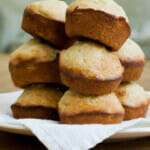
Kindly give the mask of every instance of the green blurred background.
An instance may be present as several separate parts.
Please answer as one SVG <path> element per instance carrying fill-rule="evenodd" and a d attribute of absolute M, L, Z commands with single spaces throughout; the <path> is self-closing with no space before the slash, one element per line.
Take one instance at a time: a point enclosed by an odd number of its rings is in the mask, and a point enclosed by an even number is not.
<path fill-rule="evenodd" d="M 25 6 L 36 0 L 0 0 L 0 53 L 8 53 L 12 51 L 17 47 L 26 41 L 31 38 L 30 36 L 21 30 L 21 24 L 22 16 Z M 132 33 L 131 37 L 141 45 L 148 59 L 150 59 L 150 8 L 150 0 L 115 0 L 124 7 L 129 18 L 130 23 L 132 28 Z M 67 3 L 69 3 L 73 0 L 66 0 Z"/>

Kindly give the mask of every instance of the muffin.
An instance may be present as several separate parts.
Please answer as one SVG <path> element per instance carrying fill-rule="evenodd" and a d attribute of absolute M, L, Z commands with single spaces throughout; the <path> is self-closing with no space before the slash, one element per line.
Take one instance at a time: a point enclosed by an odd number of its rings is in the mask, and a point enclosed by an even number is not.
<path fill-rule="evenodd" d="M 90 39 L 97 41 L 105 45 L 111 49 L 112 50 L 119 50 L 124 43 L 128 38 L 130 35 L 131 31 L 130 27 L 128 23 L 128 19 L 122 7 L 119 6 L 115 1 L 111 0 L 76 0 L 68 7 L 66 17 L 66 32 L 69 37 L 87 38 Z"/>
<path fill-rule="evenodd" d="M 9 68 L 11 75 L 12 79 L 14 83 L 17 87 L 23 88 L 31 84 L 38 83 L 60 83 L 59 71 L 58 58 L 58 50 L 43 42 L 37 39 L 32 39 L 20 47 L 15 51 L 11 54 L 10 59 Z"/>
<path fill-rule="evenodd" d="M 44 1 L 35 2 L 33 3 L 28 5 L 25 10 L 24 13 L 23 17 L 22 26 L 23 30 L 32 35 L 43 39 L 49 42 L 54 45 L 58 48 L 62 49 L 67 47 L 73 43 L 73 40 L 67 37 L 65 31 L 65 16 L 66 10 L 68 6 L 64 1 L 52 0 L 46 0 Z"/>
<path fill-rule="evenodd" d="M 140 79 L 138 78 L 140 78 L 143 71 L 144 65 L 145 67 L 146 59 L 143 52 L 140 47 L 140 46 L 130 39 L 128 39 L 119 51 L 115 52 L 114 53 L 118 56 L 119 56 L 121 62 L 124 67 L 125 70 L 124 73 L 123 81 L 136 81 Z"/>
<path fill-rule="evenodd" d="M 118 57 L 107 51 L 106 48 L 96 43 L 89 41 L 82 41 L 78 42 L 77 42 L 72 46 L 66 50 L 62 51 L 61 50 L 59 64 L 60 70 L 60 74 L 61 82 L 65 85 L 76 91 L 80 92 L 84 94 L 93 95 L 102 95 L 110 93 L 114 91 L 119 85 L 122 79 L 122 77 L 124 70 L 120 62 Z"/>
<path fill-rule="evenodd" d="M 11 107 L 13 114 L 14 117 L 17 118 L 32 118 L 47 119 L 58 120 L 59 116 L 58 115 L 58 103 L 63 93 L 60 90 L 49 85 L 40 84 L 38 85 L 33 85 L 25 89 L 21 96 L 18 99 Z"/>
<path fill-rule="evenodd" d="M 119 88 L 115 92 L 122 105 L 123 106 L 125 111 L 125 115 L 124 120 L 129 120 L 142 117 L 145 117 L 146 114 L 148 109 L 149 103 L 149 97 L 148 95 L 141 86 L 135 83 L 123 83 L 125 84 L 121 84 Z"/>
<path fill-rule="evenodd" d="M 124 110 L 115 94 L 113 93 L 107 95 L 101 96 L 89 96 L 70 90 L 68 90 L 62 97 L 58 105 L 59 114 L 61 123 L 72 124 L 89 124 L 93 123 L 110 124 L 118 123 L 122 122 L 122 121 L 124 117 Z"/>

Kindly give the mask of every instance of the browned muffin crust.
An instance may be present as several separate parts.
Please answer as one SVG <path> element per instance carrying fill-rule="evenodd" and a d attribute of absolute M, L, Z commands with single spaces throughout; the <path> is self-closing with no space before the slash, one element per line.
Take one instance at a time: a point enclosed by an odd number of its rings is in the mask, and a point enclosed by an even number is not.
<path fill-rule="evenodd" d="M 13 104 L 11 107 L 13 114 L 14 117 L 18 119 L 21 118 L 32 118 L 43 119 L 47 119 L 58 120 L 59 118 L 58 114 L 57 109 L 49 107 L 39 106 L 22 106 L 17 104 Z"/>
<path fill-rule="evenodd" d="M 120 60 L 122 64 L 123 65 L 125 70 L 123 76 L 123 82 L 135 81 L 139 80 L 142 74 L 146 61 L 146 58 L 143 62 L 142 60 L 140 61 L 126 61 Z"/>
<path fill-rule="evenodd" d="M 61 123 L 74 124 L 86 124 L 84 123 L 91 124 L 97 123 L 104 124 L 114 124 L 122 122 L 124 116 L 125 115 L 120 113 L 112 114 L 111 114 L 103 112 L 92 112 L 88 113 L 90 112 L 85 113 L 87 112 L 79 114 L 73 116 L 69 116 L 61 114 L 60 117 Z"/>
<path fill-rule="evenodd" d="M 114 91 L 119 85 L 122 80 L 122 76 L 120 77 L 108 80 L 100 79 L 101 78 L 97 79 L 93 78 L 93 79 L 85 77 L 81 74 L 76 74 L 71 70 L 69 70 L 64 67 L 60 65 L 60 75 L 62 83 L 70 87 L 70 88 L 85 94 L 92 95 L 102 95 L 110 93 Z"/>
<path fill-rule="evenodd" d="M 122 79 L 124 69 L 121 64 L 119 58 L 111 53 L 108 52 L 106 48 L 96 43 L 89 41 L 81 41 L 76 43 L 72 46 L 66 50 L 60 52 L 59 66 L 60 68 L 60 77 L 63 84 L 78 92 L 83 93 L 87 95 L 102 95 L 110 93 L 114 91 L 119 85 Z"/>
<path fill-rule="evenodd" d="M 75 10 L 71 11 L 68 8 L 66 15 L 66 32 L 69 37 L 83 37 L 91 39 L 99 42 L 105 45 L 113 50 L 119 50 L 124 43 L 130 35 L 131 33 L 131 29 L 125 18 L 121 17 L 117 17 L 113 15 L 105 13 L 105 12 L 99 10 L 89 9 L 80 9 L 76 8 Z"/>
<path fill-rule="evenodd" d="M 124 121 L 125 120 L 129 120 L 142 117 L 145 117 L 148 110 L 148 105 L 149 107 L 150 100 L 148 95 L 141 86 L 135 83 L 124 83 L 119 86 L 119 87 L 115 92 L 115 93 L 123 107 L 125 111 Z"/>
<path fill-rule="evenodd" d="M 60 119 L 62 123 L 75 124 L 88 124 L 92 123 L 111 124 L 118 123 L 122 122 L 122 121 L 124 117 L 124 110 L 118 99 L 114 93 L 102 96 L 94 96 L 82 94 L 75 91 L 69 90 L 61 97 L 61 98 L 58 105 L 58 108 Z"/>
<path fill-rule="evenodd" d="M 30 8 L 26 8 L 24 12 L 22 24 L 22 29 L 28 33 L 34 36 L 38 37 L 47 41 L 59 48 L 61 49 L 66 48 L 73 44 L 74 40 L 67 37 L 65 31 L 65 23 L 61 21 L 53 20 L 55 19 L 50 19 L 40 14 L 36 13 L 31 9 Z"/>
<path fill-rule="evenodd" d="M 47 119 L 58 120 L 58 103 L 63 94 L 59 89 L 60 88 L 53 87 L 52 85 L 46 84 L 34 84 L 36 85 L 29 86 L 29 87 L 24 89 L 24 91 L 19 97 L 14 104 L 11 105 L 12 112 L 14 117 L 17 118 L 34 118 Z"/>
<path fill-rule="evenodd" d="M 142 105 L 138 107 L 134 107 L 128 106 L 123 105 L 125 112 L 124 120 L 129 120 L 138 118 L 142 117 L 143 118 L 146 116 L 149 105 L 149 103 L 146 105 Z"/>
<path fill-rule="evenodd" d="M 127 82 L 130 81 L 136 81 L 140 78 L 143 71 L 144 65 L 145 67 L 146 59 L 142 50 L 138 44 L 131 39 L 128 39 L 125 43 L 120 49 L 119 51 L 115 52 L 112 53 L 116 55 L 119 57 L 119 58 L 121 62 L 124 67 L 124 74 L 123 81 Z"/>
<path fill-rule="evenodd" d="M 38 83 L 62 83 L 60 82 L 59 71 L 58 62 L 58 58 L 51 62 L 47 61 L 42 62 L 35 59 L 24 61 L 20 61 L 19 63 L 15 64 L 14 64 L 10 62 L 9 67 L 9 68 L 13 82 L 17 87 L 23 88 L 31 84 Z"/>

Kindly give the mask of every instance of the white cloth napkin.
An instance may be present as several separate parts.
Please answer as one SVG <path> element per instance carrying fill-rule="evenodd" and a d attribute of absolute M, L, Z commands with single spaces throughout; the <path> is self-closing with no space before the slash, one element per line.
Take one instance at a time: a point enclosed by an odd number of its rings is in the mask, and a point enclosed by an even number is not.
<path fill-rule="evenodd" d="M 149 120 L 150 113 L 148 112 L 147 118 L 142 118 L 129 121 L 126 121 L 120 124 L 112 125 L 102 125 L 98 124 L 88 125 L 70 125 L 60 124 L 59 122 L 55 121 L 48 120 L 32 119 L 18 119 L 18 120 L 13 118 L 11 113 L 10 106 L 18 97 L 21 93 L 23 91 L 18 91 L 20 92 L 15 92 L 0 94 L 0 126 L 2 123 L 6 123 L 11 125 L 14 124 L 22 125 L 26 128 L 27 128 L 43 143 L 47 149 L 54 150 L 86 150 L 95 146 L 99 143 L 103 142 L 106 139 L 120 131 L 124 131 L 131 128 L 133 129 L 134 128 L 140 132 L 140 127 L 144 128 L 146 132 L 150 133 L 150 118 Z"/>

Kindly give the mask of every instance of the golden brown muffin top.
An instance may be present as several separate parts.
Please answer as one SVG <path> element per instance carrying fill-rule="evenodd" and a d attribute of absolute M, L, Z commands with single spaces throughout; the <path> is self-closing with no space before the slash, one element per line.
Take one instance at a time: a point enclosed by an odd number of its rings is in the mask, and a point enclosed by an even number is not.
<path fill-rule="evenodd" d="M 28 8 L 26 9 L 30 9 L 37 13 L 42 15 L 50 19 L 57 20 L 55 21 L 65 22 L 65 17 L 66 11 L 68 7 L 68 6 L 64 1 L 56 0 L 42 0 L 44 1 L 34 2 L 26 7 Z"/>
<path fill-rule="evenodd" d="M 42 84 L 38 84 L 40 85 L 33 85 L 25 89 L 21 96 L 18 99 L 15 104 L 28 107 L 29 106 L 40 106 L 47 107 L 58 108 L 58 103 L 60 99 L 63 94 L 60 90 L 51 86 L 46 85 Z"/>
<path fill-rule="evenodd" d="M 79 93 L 71 90 L 68 90 L 63 96 L 60 101 L 59 104 L 59 113 L 66 115 L 75 115 L 85 113 L 100 112 L 104 113 L 117 114 L 123 114 L 124 112 L 124 110 L 115 94 L 113 93 L 107 95 L 101 96 L 89 96 L 82 94 Z"/>
<path fill-rule="evenodd" d="M 128 19 L 125 12 L 124 11 L 122 7 L 117 4 L 114 0 L 76 0 L 69 6 L 68 10 L 72 11 L 77 8 L 78 9 L 89 9 L 100 10 L 112 15 L 114 15 L 118 17 L 120 17 L 120 16 L 125 18 L 127 22 L 128 20 Z"/>
<path fill-rule="evenodd" d="M 11 63 L 17 64 L 17 63 L 21 61 L 25 61 L 34 59 L 38 61 L 50 61 L 50 62 L 55 60 L 59 51 L 55 48 L 47 44 L 42 42 L 38 39 L 37 39 L 33 38 L 35 39 L 30 40 L 24 44 L 16 50 L 11 54 L 10 59 Z"/>
<path fill-rule="evenodd" d="M 123 83 L 125 84 L 121 84 L 119 88 L 115 91 L 117 92 L 115 92 L 122 105 L 128 106 L 131 107 L 141 107 L 139 106 L 145 105 L 149 103 L 149 98 L 148 94 L 144 91 L 143 87 L 142 87 L 139 85 L 135 83 Z"/>
<path fill-rule="evenodd" d="M 84 41 L 86 42 L 78 42 L 66 50 L 62 51 L 60 55 L 60 66 L 69 69 L 67 70 L 71 70 L 75 73 L 83 75 L 86 77 L 92 78 L 103 79 L 107 80 L 108 79 L 113 79 L 122 76 L 122 74 L 124 70 L 119 60 L 119 58 L 108 51 L 102 46 L 96 43 L 88 41 Z"/>
<path fill-rule="evenodd" d="M 128 39 L 119 51 L 113 53 L 115 54 L 123 61 L 137 61 L 142 60 L 140 61 L 145 61 L 145 56 L 142 50 L 138 44 L 132 40 L 130 39 Z"/>

